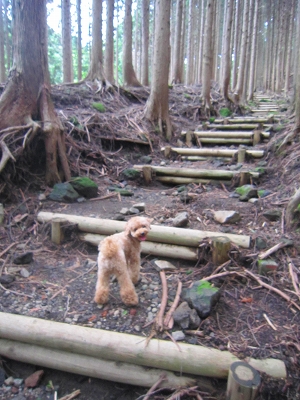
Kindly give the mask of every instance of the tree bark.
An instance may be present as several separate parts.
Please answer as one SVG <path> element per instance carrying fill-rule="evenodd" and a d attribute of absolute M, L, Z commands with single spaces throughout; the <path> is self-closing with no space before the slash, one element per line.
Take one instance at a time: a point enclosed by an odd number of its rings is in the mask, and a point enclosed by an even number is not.
<path fill-rule="evenodd" d="M 142 0 L 142 62 L 141 81 L 144 86 L 149 86 L 149 0 Z"/>
<path fill-rule="evenodd" d="M 170 0 L 157 0 L 155 12 L 155 29 L 154 48 L 153 71 L 150 96 L 147 102 L 145 114 L 147 118 L 153 122 L 157 122 L 159 130 L 163 136 L 165 136 L 167 140 L 170 140 L 172 135 L 172 128 L 169 116 L 169 92 L 168 81 L 170 61 Z"/>
<path fill-rule="evenodd" d="M 92 12 L 93 16 L 92 25 L 92 37 L 91 60 L 89 70 L 85 80 L 96 81 L 100 89 L 107 87 L 112 85 L 106 80 L 103 68 L 102 33 L 102 0 L 93 0 Z"/>
<path fill-rule="evenodd" d="M 141 86 L 141 85 L 137 78 L 133 67 L 132 56 L 132 0 L 125 0 L 124 30 L 123 53 L 123 80 L 125 86 Z"/>
<path fill-rule="evenodd" d="M 37 133 L 42 133 L 45 141 L 46 157 L 46 183 L 51 185 L 61 180 L 58 165 L 61 164 L 63 176 L 67 181 L 71 177 L 66 154 L 63 129 L 59 119 L 55 113 L 54 107 L 50 95 L 50 80 L 48 67 L 47 44 L 47 23 L 46 0 L 21 0 L 15 3 L 14 64 L 10 74 L 10 78 L 0 101 L 0 131 L 8 127 L 21 126 L 31 126 L 28 135 L 31 141 Z"/>
<path fill-rule="evenodd" d="M 77 77 L 78 81 L 81 81 L 82 77 L 82 38 L 81 19 L 81 0 L 77 0 L 76 4 L 77 20 L 77 58 L 78 62 L 77 69 Z"/>
<path fill-rule="evenodd" d="M 254 82 L 255 74 L 256 56 L 257 48 L 256 50 L 257 36 L 257 26 L 258 18 L 259 4 L 259 0 L 256 0 L 255 3 L 254 15 L 254 19 L 252 35 L 251 55 L 250 60 L 250 71 L 249 75 L 250 77 L 249 81 L 248 94 L 248 101 L 253 100 L 254 92 Z"/>
<path fill-rule="evenodd" d="M 176 84 L 181 83 L 182 83 L 182 62 L 180 57 L 181 53 L 181 36 L 182 20 L 183 4 L 183 0 L 177 0 L 176 5 L 176 21 L 175 30 L 174 51 L 174 69 L 172 82 Z"/>
<path fill-rule="evenodd" d="M 104 73 L 107 79 L 110 83 L 114 83 L 114 68 L 113 64 L 114 56 L 113 29 L 114 7 L 114 0 L 106 0 L 106 6 L 107 10 L 106 15 L 106 39 L 105 46 L 104 69 Z"/>
<path fill-rule="evenodd" d="M 73 70 L 72 59 L 73 61 L 72 54 L 72 45 L 71 22 L 71 13 L 70 6 L 71 8 L 70 0 L 61 0 L 62 20 L 62 34 L 63 56 L 63 82 L 67 83 L 68 82 L 73 82 Z"/>
<path fill-rule="evenodd" d="M 212 36 L 213 16 L 213 12 L 215 4 L 215 0 L 208 0 L 207 4 L 206 19 L 205 29 L 204 36 L 204 51 L 203 64 L 202 87 L 202 91 L 201 98 L 202 96 L 204 106 L 207 114 L 210 115 L 210 109 L 211 105 L 210 96 L 210 92 L 212 72 Z"/>
<path fill-rule="evenodd" d="M 3 21 L 2 4 L 2 0 L 0 0 L 0 82 L 4 82 L 6 77 L 5 68 L 5 58 L 4 53 L 5 55 L 4 48 L 4 26 Z"/>
<path fill-rule="evenodd" d="M 299 208 L 300 200 L 300 190 L 299 188 L 290 200 L 287 206 L 286 213 L 286 223 L 289 229 L 290 228 L 291 228 L 294 222 L 294 220 L 296 212 L 300 212 Z"/>
<path fill-rule="evenodd" d="M 227 0 L 226 13 L 226 20 L 225 37 L 223 38 L 224 42 L 224 50 L 222 56 L 222 62 L 223 66 L 222 70 L 223 74 L 223 95 L 226 100 L 229 100 L 228 92 L 230 80 L 231 70 L 231 65 L 232 61 L 230 43 L 231 45 L 231 32 L 233 13 L 233 0 Z"/>

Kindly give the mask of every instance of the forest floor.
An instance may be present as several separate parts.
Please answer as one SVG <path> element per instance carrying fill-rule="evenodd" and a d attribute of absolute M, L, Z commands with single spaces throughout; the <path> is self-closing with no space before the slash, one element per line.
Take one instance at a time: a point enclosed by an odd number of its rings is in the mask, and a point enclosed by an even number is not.
<path fill-rule="evenodd" d="M 271 256 L 278 264 L 277 271 L 263 278 L 265 282 L 287 295 L 299 306 L 289 271 L 289 261 L 294 265 L 295 276 L 299 276 L 300 260 L 300 242 L 298 229 L 287 230 L 284 223 L 285 207 L 300 183 L 300 145 L 298 139 L 293 138 L 278 152 L 279 145 L 292 129 L 293 118 L 289 110 L 272 129 L 270 140 L 257 146 L 265 150 L 265 172 L 256 183 L 258 188 L 269 190 L 270 194 L 254 203 L 244 202 L 233 196 L 235 188 L 231 185 L 191 184 L 187 187 L 192 199 L 188 202 L 182 201 L 174 186 L 163 185 L 154 180 L 148 187 L 142 179 L 125 182 L 121 171 L 140 163 L 141 156 L 150 155 L 154 166 L 163 163 L 169 166 L 209 169 L 235 169 L 235 162 L 225 160 L 183 161 L 177 157 L 166 160 L 160 148 L 167 144 L 151 124 L 142 117 L 148 92 L 144 89 L 115 93 L 96 94 L 91 87 L 53 87 L 53 97 L 57 111 L 66 129 L 66 145 L 73 176 L 88 176 L 98 184 L 98 198 L 71 204 L 41 200 L 41 194 L 46 195 L 52 190 L 43 183 L 43 156 L 21 160 L 16 167 L 14 179 L 1 182 L 0 200 L 4 205 L 4 224 L 0 228 L 1 276 L 14 275 L 14 281 L 0 286 L 0 311 L 120 332 L 149 337 L 152 327 L 149 322 L 159 309 L 162 291 L 159 274 L 153 266 L 153 257 L 142 255 L 141 282 L 136 286 L 140 301 L 138 307 L 127 307 L 121 302 L 117 282 L 111 283 L 111 295 L 107 305 L 99 307 L 93 301 L 96 278 L 97 248 L 80 240 L 77 230 L 70 229 L 59 247 L 50 241 L 50 225 L 37 222 L 37 215 L 40 210 L 93 217 L 115 219 L 123 207 L 131 207 L 136 203 L 145 202 L 145 215 L 154 219 L 153 223 L 172 227 L 172 220 L 179 212 L 186 211 L 189 216 L 189 228 L 201 230 L 249 235 L 252 239 L 250 249 L 235 248 L 234 255 L 226 271 L 247 269 L 257 275 L 258 238 L 265 243 L 265 251 L 285 239 L 293 240 L 293 245 L 279 250 Z M 287 368 L 287 380 L 276 380 L 263 376 L 257 399 L 300 399 L 300 313 L 294 306 L 274 291 L 261 287 L 258 282 L 247 277 L 229 275 L 213 280 L 214 285 L 221 289 L 221 297 L 210 316 L 202 321 L 199 328 L 203 336 L 186 335 L 185 342 L 229 351 L 238 357 L 273 358 L 283 360 Z M 142 399 L 148 389 L 81 376 L 33 365 L 25 364 L 2 358 L 2 366 L 7 375 L 23 379 L 39 368 L 45 371 L 41 383 L 34 389 L 0 387 L 0 399 L 34 400 L 55 398 L 48 385 L 51 380 L 59 398 L 79 388 L 82 393 L 76 398 L 88 400 L 108 399 L 131 400 Z M 175 86 L 170 92 L 170 107 L 174 133 L 171 144 L 177 146 L 183 130 L 194 129 L 207 119 L 201 112 L 200 87 Z M 167 275 L 170 302 L 174 300 L 178 279 L 185 289 L 195 281 L 213 274 L 216 268 L 213 264 L 209 245 L 197 262 L 169 259 L 177 269 Z M 190 394 L 174 397 L 185 399 L 225 399 L 226 381 L 207 378 L 199 381 L 198 387 Z M 213 210 L 236 210 L 242 219 L 234 224 L 221 225 L 213 219 Z M 133 191 L 133 197 L 117 196 L 108 197 L 110 185 L 117 183 Z M 15 265 L 12 260 L 18 253 L 33 252 L 33 261 L 26 265 Z M 275 209 L 281 211 L 283 217 L 273 222 L 265 218 L 264 212 Z M 175 392 L 171 389 L 153 393 L 149 399 L 168 399 Z M 217 111 L 224 105 L 216 89 L 212 94 L 214 107 Z M 93 109 L 92 102 L 102 102 L 106 111 L 101 113 Z M 32 154 L 42 154 L 42 144 L 32 144 Z M 260 161 L 253 159 L 247 161 L 245 166 L 254 169 Z M 170 340 L 162 334 L 156 334 L 156 338 Z M 30 275 L 24 277 L 23 267 Z M 180 329 L 174 325 L 173 331 Z"/>

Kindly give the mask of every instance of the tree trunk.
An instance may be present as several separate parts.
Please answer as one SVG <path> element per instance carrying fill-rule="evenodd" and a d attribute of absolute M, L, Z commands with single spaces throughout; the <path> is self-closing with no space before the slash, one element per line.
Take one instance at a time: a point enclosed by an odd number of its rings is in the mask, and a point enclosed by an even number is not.
<path fill-rule="evenodd" d="M 63 82 L 73 82 L 73 76 L 72 55 L 72 45 L 71 22 L 71 15 L 70 6 L 71 8 L 70 0 L 62 0 L 61 4 L 62 16 L 62 34 L 63 56 Z"/>
<path fill-rule="evenodd" d="M 87 76 L 84 80 L 96 81 L 100 89 L 104 88 L 106 85 L 110 86 L 110 83 L 106 81 L 103 69 L 103 63 L 102 40 L 102 0 L 93 0 L 92 12 L 93 16 L 92 25 L 92 38 L 91 59 L 89 71 Z"/>
<path fill-rule="evenodd" d="M 255 67 L 256 53 L 257 32 L 258 11 L 259 9 L 259 0 L 255 0 L 254 18 L 252 36 L 251 54 L 250 63 L 250 71 L 249 76 L 250 76 L 248 92 L 248 101 L 253 100 L 254 90 Z"/>
<path fill-rule="evenodd" d="M 157 0 L 155 14 L 155 28 L 154 49 L 153 72 L 150 95 L 146 105 L 146 117 L 150 120 L 158 123 L 159 130 L 169 141 L 172 135 L 172 129 L 169 114 L 169 93 L 168 80 L 170 60 L 170 0 Z"/>
<path fill-rule="evenodd" d="M 248 32 L 249 0 L 245 0 L 244 5 L 243 22 L 242 35 L 241 50 L 238 74 L 237 84 L 234 95 L 234 99 L 237 104 L 240 104 L 242 100 L 243 96 L 244 82 L 245 76 L 246 58 L 247 46 Z"/>
<path fill-rule="evenodd" d="M 194 55 L 192 50 L 193 48 L 192 42 L 193 40 L 193 14 L 195 11 L 195 5 L 193 0 L 189 0 L 188 17 L 188 25 L 187 46 L 187 55 L 186 59 L 187 61 L 186 68 L 185 81 L 187 85 L 191 85 L 192 83 L 193 71 L 193 61 Z"/>
<path fill-rule="evenodd" d="M 228 94 L 228 90 L 230 81 L 231 65 L 232 60 L 231 59 L 231 50 L 230 46 L 231 40 L 231 31 L 233 12 L 233 0 L 227 0 L 226 13 L 226 20 L 225 37 L 223 38 L 224 42 L 223 52 L 222 57 L 222 62 L 223 66 L 222 70 L 223 74 L 223 95 L 226 100 L 229 100 Z"/>
<path fill-rule="evenodd" d="M 181 83 L 182 83 L 182 62 L 180 57 L 181 51 L 181 36 L 182 20 L 183 4 L 183 0 L 177 0 L 176 7 L 176 23 L 175 30 L 174 51 L 174 70 L 172 82 L 176 84 Z"/>
<path fill-rule="evenodd" d="M 0 83 L 5 81 L 6 76 L 5 69 L 4 42 L 4 28 L 3 21 L 2 4 L 2 0 L 0 0 Z"/>
<path fill-rule="evenodd" d="M 141 86 L 141 85 L 137 78 L 133 67 L 132 56 L 132 13 L 131 15 L 132 9 L 132 0 L 125 0 L 124 30 L 123 54 L 123 78 L 125 86 Z"/>
<path fill-rule="evenodd" d="M 240 27 L 240 17 L 239 19 L 240 13 L 240 8 L 239 3 L 240 5 L 240 0 L 237 0 L 235 4 L 235 16 L 234 33 L 234 37 L 233 42 L 234 42 L 233 46 L 234 52 L 233 69 L 232 76 L 232 85 L 233 89 L 236 85 L 237 79 L 237 70 L 239 58 L 238 59 L 239 54 L 238 47 L 238 42 Z"/>
<path fill-rule="evenodd" d="M 149 86 L 149 0 L 142 0 L 142 62 L 141 81 L 143 85 L 148 86 Z"/>
<path fill-rule="evenodd" d="M 207 114 L 210 114 L 210 109 L 211 105 L 210 98 L 211 76 L 212 72 L 212 43 L 211 45 L 212 37 L 213 13 L 215 2 L 215 0 L 208 0 L 207 5 L 206 20 L 204 36 L 204 51 L 203 64 L 202 87 L 202 97 Z"/>
<path fill-rule="evenodd" d="M 79 82 L 82 78 L 82 38 L 81 19 L 81 0 L 77 0 L 76 4 L 77 18 L 77 26 L 78 30 L 77 37 L 77 57 L 78 61 L 77 70 L 77 78 Z"/>
<path fill-rule="evenodd" d="M 15 3 L 14 64 L 10 74 L 10 78 L 0 101 L 0 131 L 8 127 L 30 125 L 29 131 L 24 131 L 31 141 L 36 134 L 41 132 L 44 136 L 46 152 L 46 181 L 49 186 L 61 180 L 57 164 L 61 165 L 64 178 L 68 180 L 71 177 L 65 149 L 64 137 L 62 125 L 56 115 L 50 95 L 50 80 L 48 66 L 47 43 L 47 23 L 46 0 L 21 0 Z"/>
<path fill-rule="evenodd" d="M 291 228 L 293 224 L 296 212 L 300 212 L 299 208 L 300 202 L 300 189 L 298 189 L 294 195 L 290 200 L 287 206 L 286 213 L 286 223 L 289 229 L 290 228 Z"/>
<path fill-rule="evenodd" d="M 294 16 L 295 10 L 295 1 L 293 0 L 292 3 L 292 7 L 290 11 L 290 16 L 288 26 L 289 34 L 288 32 L 287 53 L 285 69 L 285 82 L 284 91 L 286 96 L 288 96 L 288 94 L 290 86 L 290 72 L 291 68 L 292 48 L 292 39 L 294 28 L 294 22 L 295 14 Z"/>
<path fill-rule="evenodd" d="M 114 83 L 114 70 L 113 63 L 114 55 L 113 48 L 114 50 L 113 35 L 113 29 L 114 7 L 114 0 L 106 0 L 106 6 L 107 10 L 106 15 L 106 41 L 105 46 L 104 69 L 104 73 L 106 78 L 109 82 Z"/>

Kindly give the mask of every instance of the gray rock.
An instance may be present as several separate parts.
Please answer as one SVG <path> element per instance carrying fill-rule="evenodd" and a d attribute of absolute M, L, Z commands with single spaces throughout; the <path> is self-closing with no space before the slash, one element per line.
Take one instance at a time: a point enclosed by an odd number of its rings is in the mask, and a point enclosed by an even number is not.
<path fill-rule="evenodd" d="M 219 211 L 215 211 L 214 213 L 214 217 L 215 221 L 216 221 L 223 224 L 224 223 L 235 223 L 239 221 L 240 221 L 241 217 L 239 213 L 233 210 L 231 211 L 221 210 Z"/>
<path fill-rule="evenodd" d="M 7 386 L 11 386 L 14 382 L 14 378 L 12 376 L 8 377 L 8 378 L 4 380 L 4 384 Z"/>
<path fill-rule="evenodd" d="M 33 252 L 24 252 L 26 253 L 15 255 L 15 256 L 13 260 L 13 263 L 18 265 L 23 264 L 29 264 L 33 259 Z"/>
<path fill-rule="evenodd" d="M 258 196 L 257 189 L 255 186 L 251 185 L 244 185 L 235 189 L 235 192 L 239 194 L 240 196 L 240 201 L 247 201 L 251 198 L 257 198 Z"/>
<path fill-rule="evenodd" d="M 155 269 L 160 270 L 176 270 L 176 267 L 171 263 L 167 261 L 163 260 L 154 260 Z"/>
<path fill-rule="evenodd" d="M 131 207 L 129 210 L 129 214 L 134 215 L 136 215 L 140 213 L 140 212 L 137 208 Z"/>
<path fill-rule="evenodd" d="M 135 208 L 139 210 L 141 213 L 141 211 L 145 211 L 145 203 L 135 203 L 137 204 L 133 204 L 133 208 Z"/>
<path fill-rule="evenodd" d="M 152 162 L 152 157 L 148 156 L 142 156 L 140 159 L 141 163 L 146 164 L 151 164 Z"/>
<path fill-rule="evenodd" d="M 201 320 L 197 313 L 198 312 L 194 309 L 192 309 L 189 318 L 190 316 L 190 320 L 189 327 L 191 329 L 197 329 L 199 326 L 201 322 Z"/>
<path fill-rule="evenodd" d="M 192 310 L 186 301 L 184 301 L 179 305 L 173 314 L 174 322 L 176 322 L 182 329 L 186 329 L 189 327 L 190 319 L 190 314 Z"/>
<path fill-rule="evenodd" d="M 180 198 L 181 202 L 185 203 L 186 204 L 187 204 L 194 199 L 193 198 L 193 197 L 188 194 L 188 193 L 184 191 L 184 193 L 183 191 L 180 195 Z"/>
<path fill-rule="evenodd" d="M 282 213 L 280 210 L 269 210 L 265 212 L 264 211 L 263 216 L 270 221 L 277 221 L 281 219 Z"/>
<path fill-rule="evenodd" d="M 30 272 L 25 268 L 22 268 L 20 271 L 20 275 L 25 278 L 28 278 L 30 276 Z"/>
<path fill-rule="evenodd" d="M 53 189 L 49 195 L 49 199 L 55 201 L 62 202 L 66 202 L 70 203 L 78 201 L 77 200 L 80 196 L 79 194 L 73 187 L 70 183 L 66 182 L 67 183 L 59 183 L 54 185 Z"/>
<path fill-rule="evenodd" d="M 188 225 L 189 221 L 189 217 L 187 212 L 182 212 L 175 217 L 173 221 L 173 226 L 176 227 L 184 227 Z"/>
<path fill-rule="evenodd" d="M 11 283 L 15 280 L 15 276 L 14 275 L 6 274 L 5 275 L 1 275 L 0 278 L 0 283 L 3 285 L 7 285 Z"/>
<path fill-rule="evenodd" d="M 140 171 L 133 168 L 128 168 L 123 171 L 121 175 L 122 175 L 123 179 L 135 180 L 139 179 L 141 175 Z"/>
<path fill-rule="evenodd" d="M 176 332 L 172 332 L 172 336 L 175 341 L 181 341 L 185 339 L 185 334 L 181 331 L 174 331 Z"/>
<path fill-rule="evenodd" d="M 267 246 L 267 242 L 261 237 L 257 237 L 255 241 L 256 247 L 256 248 L 260 250 L 261 249 L 265 249 Z"/>
<path fill-rule="evenodd" d="M 188 302 L 189 306 L 195 309 L 197 313 L 200 318 L 206 318 L 211 312 L 212 307 L 216 304 L 219 299 L 220 295 L 219 289 L 212 286 L 208 282 L 199 280 L 201 281 L 194 282 L 191 288 L 185 289 L 182 292 L 182 298 Z"/>

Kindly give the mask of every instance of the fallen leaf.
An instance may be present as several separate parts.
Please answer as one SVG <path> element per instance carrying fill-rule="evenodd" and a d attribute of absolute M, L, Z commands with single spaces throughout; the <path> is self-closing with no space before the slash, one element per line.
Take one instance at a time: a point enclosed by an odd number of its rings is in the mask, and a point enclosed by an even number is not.
<path fill-rule="evenodd" d="M 241 298 L 241 302 L 244 303 L 252 303 L 253 302 L 253 298 L 251 297 L 247 298 Z"/>
<path fill-rule="evenodd" d="M 90 322 L 94 321 L 97 317 L 96 315 L 92 315 L 88 320 Z"/>

